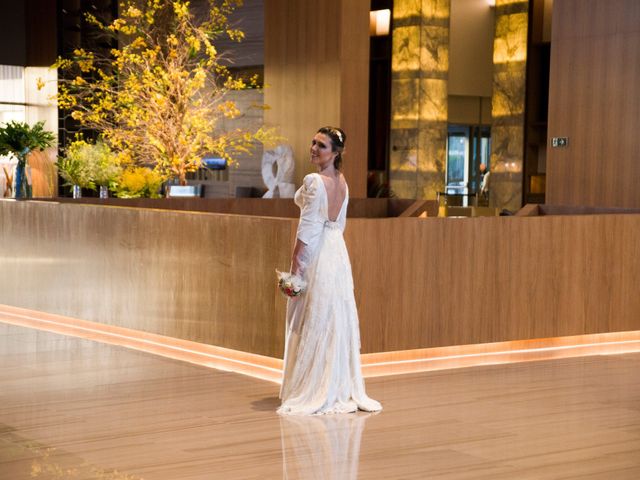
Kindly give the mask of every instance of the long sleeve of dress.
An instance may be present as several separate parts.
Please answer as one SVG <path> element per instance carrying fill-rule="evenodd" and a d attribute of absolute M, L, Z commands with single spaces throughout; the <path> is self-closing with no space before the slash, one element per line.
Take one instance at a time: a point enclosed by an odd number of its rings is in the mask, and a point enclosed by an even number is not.
<path fill-rule="evenodd" d="M 320 214 L 318 205 L 319 195 L 318 186 L 316 182 L 321 180 L 317 179 L 315 175 L 310 174 L 304 177 L 301 193 L 302 197 L 302 204 L 299 223 L 297 231 L 297 238 L 308 246 L 315 245 L 322 233 L 324 225 L 324 220 Z"/>
<path fill-rule="evenodd" d="M 319 209 L 320 194 L 317 182 L 322 180 L 312 173 L 304 177 L 302 189 L 300 189 L 301 201 L 301 210 L 297 233 L 297 239 L 305 245 L 299 253 L 299 261 L 301 265 L 303 273 L 308 264 L 309 258 L 316 247 L 318 241 L 322 234 L 324 226 L 324 221 Z"/>

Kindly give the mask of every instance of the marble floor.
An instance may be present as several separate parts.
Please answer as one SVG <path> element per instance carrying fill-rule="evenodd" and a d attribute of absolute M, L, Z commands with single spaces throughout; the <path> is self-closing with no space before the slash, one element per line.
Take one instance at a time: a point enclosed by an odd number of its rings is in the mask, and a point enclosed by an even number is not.
<path fill-rule="evenodd" d="M 282 418 L 276 415 L 278 385 L 270 382 L 86 340 L 0 323 L 0 480 L 45 479 L 162 480 L 195 479 L 537 479 L 640 479 L 640 352 L 479 367 L 372 378 L 366 381 L 369 394 L 383 403 L 385 410 L 379 414 Z"/>

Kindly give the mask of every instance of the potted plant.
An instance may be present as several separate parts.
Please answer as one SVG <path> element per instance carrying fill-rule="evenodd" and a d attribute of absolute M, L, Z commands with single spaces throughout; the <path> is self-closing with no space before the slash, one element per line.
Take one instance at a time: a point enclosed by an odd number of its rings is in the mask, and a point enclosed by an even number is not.
<path fill-rule="evenodd" d="M 44 130 L 44 121 L 38 122 L 32 127 L 24 122 L 10 121 L 0 128 L 0 155 L 12 155 L 18 160 L 13 180 L 13 194 L 14 198 L 32 198 L 32 188 L 27 173 L 27 157 L 30 152 L 34 150 L 41 150 L 53 146 L 55 138 L 54 133 Z"/>
<path fill-rule="evenodd" d="M 70 144 L 65 153 L 65 156 L 58 159 L 56 163 L 60 175 L 65 181 L 64 185 L 72 187 L 73 198 L 78 198 L 82 197 L 81 190 L 83 188 L 95 190 L 95 183 L 92 177 L 94 169 L 93 162 L 93 151 L 91 145 L 82 140 L 77 140 Z"/>
<path fill-rule="evenodd" d="M 108 194 L 109 190 L 115 190 L 118 178 L 122 172 L 122 167 L 115 152 L 103 141 L 99 140 L 94 144 L 87 144 L 87 148 L 90 152 L 90 158 L 92 178 L 95 184 L 99 189 L 99 198 L 108 198 Z"/>

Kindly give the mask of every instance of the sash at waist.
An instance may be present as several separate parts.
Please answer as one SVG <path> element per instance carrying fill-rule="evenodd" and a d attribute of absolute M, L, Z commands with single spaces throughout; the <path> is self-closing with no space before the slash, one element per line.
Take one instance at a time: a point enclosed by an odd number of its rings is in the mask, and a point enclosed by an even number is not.
<path fill-rule="evenodd" d="M 340 226 L 338 222 L 333 222 L 329 220 L 326 220 L 324 223 L 324 228 L 333 229 L 340 229 Z"/>

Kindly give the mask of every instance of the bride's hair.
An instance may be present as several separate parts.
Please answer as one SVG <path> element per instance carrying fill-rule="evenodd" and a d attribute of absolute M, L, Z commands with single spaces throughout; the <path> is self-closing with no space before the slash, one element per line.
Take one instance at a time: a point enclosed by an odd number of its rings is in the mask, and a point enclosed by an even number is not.
<path fill-rule="evenodd" d="M 335 127 L 326 126 L 328 127 L 323 127 L 318 130 L 317 133 L 321 133 L 326 135 L 330 138 L 332 145 L 332 151 L 338 152 L 334 161 L 334 166 L 336 169 L 340 169 L 342 162 L 342 153 L 344 152 L 346 137 L 346 135 L 342 129 Z"/>

